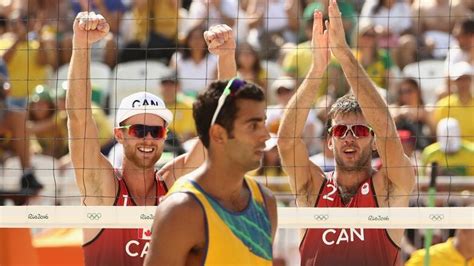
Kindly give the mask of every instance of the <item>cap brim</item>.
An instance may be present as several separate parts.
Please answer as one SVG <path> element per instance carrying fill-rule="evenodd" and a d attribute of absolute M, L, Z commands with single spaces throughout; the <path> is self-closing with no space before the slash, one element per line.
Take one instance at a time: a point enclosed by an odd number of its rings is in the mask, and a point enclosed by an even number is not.
<path fill-rule="evenodd" d="M 157 116 L 161 118 L 165 121 L 167 125 L 171 124 L 172 120 L 173 120 L 173 116 L 172 112 L 168 109 L 161 108 L 159 109 L 153 109 L 147 108 L 146 110 L 142 109 L 137 109 L 131 110 L 123 114 L 122 116 L 117 118 L 117 126 L 119 126 L 121 122 L 135 115 L 144 114 L 152 114 Z"/>

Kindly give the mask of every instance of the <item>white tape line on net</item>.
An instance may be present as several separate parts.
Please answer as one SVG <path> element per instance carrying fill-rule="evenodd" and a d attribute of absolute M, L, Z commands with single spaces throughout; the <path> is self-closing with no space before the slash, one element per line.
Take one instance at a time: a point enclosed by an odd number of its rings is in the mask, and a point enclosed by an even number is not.
<path fill-rule="evenodd" d="M 279 207 L 278 212 L 279 228 L 411 228 L 474 228 L 474 207 L 426 208 L 301 208 Z M 0 211 L 0 227 L 9 228 L 141 228 L 152 224 L 156 207 L 146 207 L 142 206 L 134 207 L 94 206 L 1 206 Z"/>

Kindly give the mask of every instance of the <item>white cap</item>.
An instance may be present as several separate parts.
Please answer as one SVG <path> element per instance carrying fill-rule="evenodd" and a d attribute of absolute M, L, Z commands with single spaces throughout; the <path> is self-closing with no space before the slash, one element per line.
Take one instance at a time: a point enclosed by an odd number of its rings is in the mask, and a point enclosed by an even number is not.
<path fill-rule="evenodd" d="M 453 65 L 451 69 L 449 69 L 449 76 L 451 80 L 456 80 L 463 76 L 473 76 L 474 74 L 474 69 L 472 65 L 467 62 L 462 61 L 464 62 L 459 62 Z"/>
<path fill-rule="evenodd" d="M 271 90 L 272 90 L 275 92 L 280 88 L 282 87 L 289 90 L 293 90 L 296 89 L 296 83 L 295 79 L 289 76 L 282 76 L 274 81 L 271 86 Z"/>
<path fill-rule="evenodd" d="M 117 112 L 117 126 L 119 126 L 121 122 L 135 115 L 142 114 L 153 114 L 159 116 L 164 120 L 168 126 L 173 120 L 173 115 L 171 111 L 167 109 L 163 100 L 157 96 L 151 93 L 145 92 L 139 92 L 130 95 L 122 99 L 119 108 Z"/>
<path fill-rule="evenodd" d="M 445 153 L 453 153 L 457 152 L 460 148 L 461 144 L 461 134 L 459 124 L 457 120 L 453 118 L 445 118 L 440 120 L 437 126 L 437 140 L 440 145 L 441 151 Z"/>

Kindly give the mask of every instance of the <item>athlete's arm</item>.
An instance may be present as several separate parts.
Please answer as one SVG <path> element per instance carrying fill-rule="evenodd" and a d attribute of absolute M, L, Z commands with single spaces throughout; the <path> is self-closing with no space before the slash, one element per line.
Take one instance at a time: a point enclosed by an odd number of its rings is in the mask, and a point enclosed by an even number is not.
<path fill-rule="evenodd" d="M 235 51 L 236 45 L 232 29 L 228 26 L 223 24 L 210 27 L 209 30 L 204 33 L 204 38 L 208 46 L 209 52 L 218 56 L 218 80 L 225 80 L 230 79 L 236 76 L 237 70 L 236 72 Z M 175 180 L 194 170 L 203 164 L 207 156 L 207 151 L 199 139 L 189 153 L 179 156 L 162 168 L 159 173 L 165 181 L 168 187 L 171 187 Z"/>
<path fill-rule="evenodd" d="M 314 206 L 319 190 L 324 179 L 324 172 L 310 161 L 307 149 L 302 136 L 307 117 L 328 64 L 328 55 L 329 57 L 327 33 L 323 29 L 322 12 L 315 12 L 314 17 L 312 45 L 313 49 L 313 62 L 309 72 L 296 93 L 291 99 L 286 107 L 278 133 L 278 147 L 283 168 L 289 177 L 289 181 L 292 192 L 297 195 L 297 202 L 299 206 Z"/>
<path fill-rule="evenodd" d="M 171 266 L 180 265 L 185 265 L 193 261 L 200 260 L 199 254 L 201 254 L 206 245 L 206 226 L 204 220 L 204 213 L 199 203 L 186 193 L 175 193 L 164 200 L 158 207 L 156 212 L 152 230 L 152 238 L 149 251 L 145 259 L 144 265 L 148 266 L 155 265 L 167 265 Z"/>
<path fill-rule="evenodd" d="M 93 43 L 103 38 L 109 31 L 109 25 L 101 15 L 97 15 L 93 13 L 80 12 L 74 21 L 73 49 L 68 76 L 68 82 L 69 86 L 66 97 L 66 109 L 68 117 L 68 125 L 70 152 L 72 162 L 75 170 L 76 182 L 80 191 L 82 196 L 85 198 L 84 202 L 88 205 L 111 205 L 116 192 L 115 190 L 112 167 L 105 157 L 100 152 L 100 146 L 98 136 L 98 130 L 92 117 L 91 100 L 91 84 L 89 78 L 90 48 Z"/>
<path fill-rule="evenodd" d="M 177 179 L 193 171 L 203 164 L 207 157 L 207 151 L 200 140 L 196 137 L 196 142 L 188 153 L 183 154 L 177 157 L 172 161 L 168 163 L 160 169 L 159 174 L 165 182 L 168 188 L 172 188 L 171 187 Z"/>
<path fill-rule="evenodd" d="M 387 105 L 376 89 L 374 84 L 352 53 L 345 39 L 344 30 L 339 9 L 335 0 L 331 0 L 328 8 L 331 20 L 329 27 L 329 34 L 330 46 L 333 54 L 340 63 L 353 92 L 359 103 L 365 118 L 375 131 L 377 148 L 383 163 L 383 173 L 395 187 L 399 193 L 404 193 L 409 194 L 413 189 L 415 182 L 415 178 L 414 169 L 409 159 L 404 153 L 401 143 L 398 136 L 395 124 L 389 112 Z"/>
<path fill-rule="evenodd" d="M 209 52 L 213 54 L 218 56 L 218 71 L 217 80 L 227 80 L 232 78 L 237 75 L 237 71 L 235 58 L 235 54 L 236 44 L 232 28 L 224 24 L 223 24 L 210 27 L 209 30 L 204 33 L 204 38 L 208 46 Z"/>

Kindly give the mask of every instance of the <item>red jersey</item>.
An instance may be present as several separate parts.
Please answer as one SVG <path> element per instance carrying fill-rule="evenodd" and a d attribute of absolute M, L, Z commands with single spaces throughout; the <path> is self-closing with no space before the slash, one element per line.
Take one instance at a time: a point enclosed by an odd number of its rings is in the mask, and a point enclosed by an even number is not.
<path fill-rule="evenodd" d="M 400 249 L 390 238 L 386 229 L 344 228 L 346 229 L 307 229 L 300 246 L 301 261 L 301 265 L 341 266 L 346 265 L 369 266 L 389 266 L 400 265 L 399 253 Z M 315 206 L 316 207 L 344 207 L 348 208 L 367 207 L 378 207 L 375 190 L 374 190 L 372 178 L 369 178 L 362 182 L 355 194 L 347 205 L 343 204 L 336 182 L 331 175 L 322 184 Z"/>
<path fill-rule="evenodd" d="M 83 245 L 84 257 L 86 266 L 105 266 L 109 265 L 118 266 L 124 265 L 131 266 L 142 266 L 144 262 L 144 258 L 148 251 L 151 238 L 151 228 L 141 228 L 139 229 L 102 229 L 96 237 Z M 114 206 L 138 206 L 129 193 L 125 180 L 118 175 L 118 179 L 119 187 L 114 204 Z M 167 190 L 165 183 L 157 177 L 155 180 L 157 189 L 156 192 L 156 200 L 155 205 L 158 205 L 159 199 L 166 194 Z"/>

